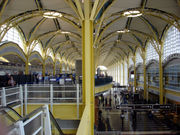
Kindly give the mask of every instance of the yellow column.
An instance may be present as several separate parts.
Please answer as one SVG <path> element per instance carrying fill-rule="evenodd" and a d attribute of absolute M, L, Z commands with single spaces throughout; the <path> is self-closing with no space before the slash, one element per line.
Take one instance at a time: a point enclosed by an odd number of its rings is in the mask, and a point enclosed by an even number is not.
<path fill-rule="evenodd" d="M 28 75 L 29 73 L 29 60 L 27 56 L 25 64 L 25 75 Z"/>
<path fill-rule="evenodd" d="M 123 85 L 125 85 L 125 66 L 124 61 L 122 62 L 123 66 Z"/>
<path fill-rule="evenodd" d="M 147 58 L 143 57 L 143 68 L 144 82 L 144 98 L 147 102 L 148 98 L 147 95 L 148 97 L 147 90 L 147 86 L 146 73 L 146 59 Z"/>
<path fill-rule="evenodd" d="M 163 87 L 163 73 L 162 60 L 162 56 L 160 52 L 159 57 L 159 87 L 160 97 L 159 98 L 160 104 L 161 104 L 165 103 L 163 101 L 164 92 Z"/>
<path fill-rule="evenodd" d="M 133 58 L 134 68 L 134 88 L 135 92 L 134 90 L 135 94 L 136 92 L 137 85 L 136 80 L 136 56 L 134 54 Z"/>
<path fill-rule="evenodd" d="M 85 42 L 85 26 L 83 25 L 85 25 L 82 21 L 82 46 L 83 44 L 82 49 L 82 76 L 83 76 L 82 82 L 82 102 L 85 107 L 86 92 L 85 89 L 85 79 L 87 78 L 84 77 L 85 75 L 85 62 L 84 63 L 83 61 L 85 61 L 85 45 L 84 46 Z M 77 77 L 76 79 L 78 79 Z"/>
<path fill-rule="evenodd" d="M 62 64 L 60 62 L 60 74 L 62 74 Z"/>
<path fill-rule="evenodd" d="M 118 82 L 118 63 L 116 63 L 115 66 L 116 71 L 115 74 L 116 78 L 116 82 Z"/>
<path fill-rule="evenodd" d="M 129 83 L 129 57 L 127 60 L 127 80 L 128 78 L 127 83 L 128 85 Z"/>
<path fill-rule="evenodd" d="M 53 76 L 55 76 L 56 72 L 56 65 L 57 64 L 53 63 Z"/>
<path fill-rule="evenodd" d="M 119 79 L 120 85 L 122 85 L 121 82 L 121 63 L 119 61 Z"/>
<path fill-rule="evenodd" d="M 94 64 L 93 41 L 93 21 L 89 20 L 90 19 L 85 19 L 83 22 L 83 28 L 82 28 L 84 33 L 83 36 L 84 36 L 83 47 L 83 61 L 84 69 L 83 78 L 85 82 L 85 86 L 86 96 L 86 106 L 90 112 L 89 111 L 90 121 L 90 126 L 91 126 L 90 130 L 90 134 L 93 135 L 94 133 L 94 77 L 95 71 L 94 73 L 95 68 Z"/>
<path fill-rule="evenodd" d="M 45 77 L 45 62 L 43 62 L 42 67 L 42 76 Z"/>

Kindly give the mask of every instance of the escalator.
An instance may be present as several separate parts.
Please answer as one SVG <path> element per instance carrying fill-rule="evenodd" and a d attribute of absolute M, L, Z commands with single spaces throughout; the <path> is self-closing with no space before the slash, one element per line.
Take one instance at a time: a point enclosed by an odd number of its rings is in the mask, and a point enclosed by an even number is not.
<path fill-rule="evenodd" d="M 22 117 L 13 109 L 9 107 L 1 107 L 0 110 L 0 118 L 3 124 L 5 123 L 8 128 L 8 135 L 48 135 L 64 135 L 61 129 L 56 120 L 53 116 L 51 112 L 49 111 L 48 106 L 43 106 L 33 111 L 24 117 Z"/>
<path fill-rule="evenodd" d="M 0 119 L 4 124 L 5 122 L 7 126 L 9 126 L 18 121 L 18 120 L 22 118 L 13 108 L 9 107 L 1 107 L 0 110 Z"/>
<path fill-rule="evenodd" d="M 49 112 L 50 116 L 51 126 L 52 130 L 50 131 L 52 131 L 52 135 L 64 135 L 59 125 L 54 117 L 50 111 Z"/>

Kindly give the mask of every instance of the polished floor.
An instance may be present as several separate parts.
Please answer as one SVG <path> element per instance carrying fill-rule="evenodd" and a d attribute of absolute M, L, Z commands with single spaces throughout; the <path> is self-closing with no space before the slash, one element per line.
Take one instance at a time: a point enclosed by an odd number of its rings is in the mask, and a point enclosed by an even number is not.
<path fill-rule="evenodd" d="M 160 135 L 166 134 L 170 135 L 171 134 L 178 134 L 170 131 L 172 131 L 172 129 L 166 124 L 156 119 L 150 112 L 146 111 L 137 111 L 129 110 L 127 111 L 118 109 L 114 106 L 122 104 L 129 104 L 127 103 L 133 104 L 133 102 L 130 97 L 126 98 L 125 97 L 120 90 L 116 90 L 116 91 L 111 90 L 111 93 L 110 91 L 105 94 L 104 93 L 103 99 L 104 97 L 104 101 L 101 101 L 99 106 L 100 116 L 96 134 L 105 134 L 103 135 L 110 134 L 142 134 L 146 135 L 151 134 L 157 135 L 155 134 L 162 134 Z M 111 104 L 111 106 L 108 105 Z"/>

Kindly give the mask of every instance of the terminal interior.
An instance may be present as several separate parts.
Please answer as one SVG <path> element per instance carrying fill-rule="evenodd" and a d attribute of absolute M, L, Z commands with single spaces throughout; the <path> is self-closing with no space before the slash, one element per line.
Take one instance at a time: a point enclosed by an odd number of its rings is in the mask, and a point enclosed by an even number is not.
<path fill-rule="evenodd" d="M 180 135 L 180 0 L 0 0 L 0 135 L 107 135 Z"/>

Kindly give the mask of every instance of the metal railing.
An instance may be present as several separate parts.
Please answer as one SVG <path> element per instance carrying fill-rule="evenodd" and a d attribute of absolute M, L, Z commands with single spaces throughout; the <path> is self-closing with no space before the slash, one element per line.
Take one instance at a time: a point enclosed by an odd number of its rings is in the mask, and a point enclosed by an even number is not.
<path fill-rule="evenodd" d="M 76 103 L 77 105 L 77 110 L 79 110 L 79 103 L 81 103 L 82 99 L 82 89 L 80 85 L 78 84 L 75 86 L 65 86 L 67 85 L 62 86 L 52 85 L 54 84 L 29 85 L 25 84 L 24 86 L 20 85 L 19 87 L 8 88 L 4 88 L 4 86 L 0 91 L 0 106 L 15 105 L 21 105 L 21 115 L 23 115 L 23 104 L 25 108 L 25 115 L 27 111 L 27 105 L 30 104 L 50 104 L 51 108 L 51 112 L 53 108 L 53 104 L 72 103 Z"/>
<path fill-rule="evenodd" d="M 23 91 L 22 86 L 18 86 L 20 87 L 15 87 L 5 88 L 3 87 L 0 91 L 0 107 L 5 106 L 9 106 L 14 104 L 15 105 L 21 105 L 21 115 L 23 115 Z"/>
<path fill-rule="evenodd" d="M 29 114 L 19 120 L 12 125 L 11 124 L 10 130 L 8 134 L 9 135 L 43 135 L 63 135 L 63 134 L 60 128 L 55 122 L 54 118 L 51 116 L 50 118 L 50 113 L 47 105 L 44 106 L 39 108 L 35 110 Z"/>

